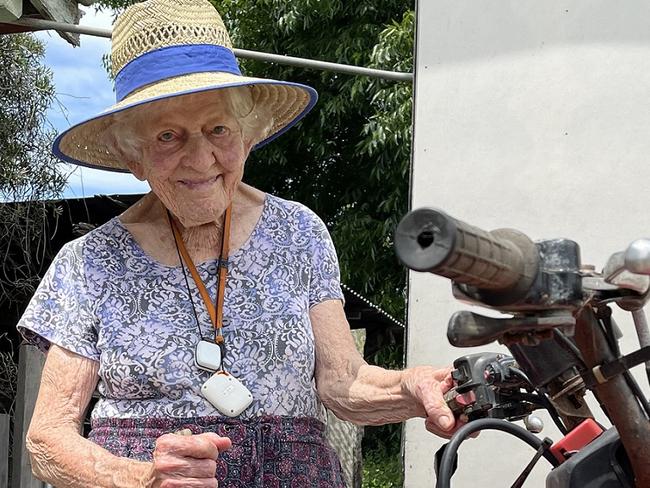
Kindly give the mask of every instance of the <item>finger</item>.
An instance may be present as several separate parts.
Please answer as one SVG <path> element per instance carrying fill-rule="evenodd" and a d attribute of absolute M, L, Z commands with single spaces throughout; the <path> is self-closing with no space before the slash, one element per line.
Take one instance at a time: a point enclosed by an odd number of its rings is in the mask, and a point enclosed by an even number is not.
<path fill-rule="evenodd" d="M 463 424 L 457 421 L 452 429 L 445 431 L 440 428 L 435 422 L 429 420 L 425 420 L 425 426 L 428 431 L 437 435 L 441 437 L 449 439 L 465 424 Z"/>
<path fill-rule="evenodd" d="M 439 387 L 430 389 L 426 398 L 423 402 L 427 416 L 427 420 L 437 424 L 438 427 L 444 431 L 449 431 L 454 427 L 455 423 L 454 415 L 447 405 L 445 401 L 439 385 Z"/>
<path fill-rule="evenodd" d="M 197 459 L 190 457 L 181 457 L 171 454 L 154 455 L 154 467 L 157 471 L 175 479 L 182 478 L 215 478 L 217 465 L 215 460 L 205 459 Z"/>
<path fill-rule="evenodd" d="M 210 459 L 214 460 L 218 458 L 219 450 L 212 438 L 203 434 L 188 436 L 184 436 L 173 434 L 165 434 L 156 439 L 156 451 L 162 454 L 172 454 L 181 457 L 190 457 L 200 459 Z"/>
<path fill-rule="evenodd" d="M 175 432 L 173 432 L 177 435 L 185 436 L 189 436 L 193 435 L 192 431 L 190 429 L 186 428 Z"/>
<path fill-rule="evenodd" d="M 205 433 L 200 435 L 204 437 L 204 438 L 213 443 L 220 453 L 231 448 L 232 444 L 231 440 L 227 437 L 222 437 L 215 433 Z"/>
<path fill-rule="evenodd" d="M 218 449 L 220 453 L 228 449 L 232 446 L 230 439 L 226 437 L 222 437 L 214 433 L 204 433 L 198 435 L 209 439 L 212 443 L 213 442 Z M 181 430 L 174 432 L 174 434 L 184 436 L 192 436 L 193 434 L 190 429 L 186 428 Z"/>
<path fill-rule="evenodd" d="M 451 412 L 438 413 L 435 411 L 430 411 L 428 414 L 427 420 L 436 425 L 440 429 L 445 432 L 450 432 L 456 426 L 456 422 L 454 417 Z"/>
<path fill-rule="evenodd" d="M 442 392 L 444 393 L 450 389 L 456 384 L 452 376 L 453 368 L 446 368 L 441 371 L 437 378 L 441 385 Z"/>
<path fill-rule="evenodd" d="M 452 436 L 453 432 L 446 432 L 440 429 L 434 422 L 430 421 L 428 420 L 429 419 L 425 420 L 425 426 L 426 430 L 440 437 L 448 439 Z"/>
<path fill-rule="evenodd" d="M 441 391 L 443 394 L 450 390 L 455 386 L 455 382 L 451 375 L 451 373 L 449 376 L 444 379 L 440 381 L 441 389 Z"/>
<path fill-rule="evenodd" d="M 449 439 L 461 428 L 467 423 L 467 419 L 463 420 L 462 416 L 456 419 L 456 423 L 453 428 L 449 431 L 442 431 L 435 423 L 428 420 L 429 419 L 425 420 L 425 426 L 428 431 L 440 437 Z M 469 438 L 475 439 L 475 438 L 479 437 L 480 430 L 469 435 Z"/>
<path fill-rule="evenodd" d="M 433 376 L 436 380 L 441 382 L 444 381 L 451 380 L 451 373 L 454 369 L 453 367 L 449 366 L 447 367 L 441 368 L 435 370 Z"/>
<path fill-rule="evenodd" d="M 218 488 L 218 483 L 215 477 L 210 478 L 196 479 L 191 478 L 177 479 L 168 479 L 164 480 L 161 484 L 161 488 Z"/>

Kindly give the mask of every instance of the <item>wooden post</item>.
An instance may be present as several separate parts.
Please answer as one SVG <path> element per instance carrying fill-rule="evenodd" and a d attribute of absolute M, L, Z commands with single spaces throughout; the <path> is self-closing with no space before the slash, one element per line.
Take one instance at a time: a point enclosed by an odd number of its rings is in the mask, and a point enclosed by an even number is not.
<path fill-rule="evenodd" d="M 39 389 L 41 374 L 45 357 L 34 345 L 22 344 L 19 350 L 18 381 L 15 407 L 12 476 L 12 488 L 42 488 L 44 484 L 33 476 L 29 455 L 25 448 L 25 438 L 32 416 Z"/>
<path fill-rule="evenodd" d="M 8 488 L 8 468 L 9 448 L 10 416 L 7 414 L 0 414 L 0 488 Z"/>
<path fill-rule="evenodd" d="M 0 0 L 0 22 L 10 21 L 14 21 L 20 18 L 22 14 L 22 0 Z"/>

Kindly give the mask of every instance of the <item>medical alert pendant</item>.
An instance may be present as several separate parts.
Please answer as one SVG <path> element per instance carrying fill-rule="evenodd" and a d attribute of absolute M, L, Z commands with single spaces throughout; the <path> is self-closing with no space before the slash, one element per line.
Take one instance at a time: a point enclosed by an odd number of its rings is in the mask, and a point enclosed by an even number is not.
<path fill-rule="evenodd" d="M 215 372 L 220 370 L 222 363 L 222 359 L 221 348 L 216 343 L 204 340 L 202 340 L 196 345 L 195 358 L 195 362 L 197 367 L 206 371 Z"/>
<path fill-rule="evenodd" d="M 229 417 L 235 417 L 242 413 L 252 403 L 253 399 L 251 392 L 238 380 L 226 372 L 220 371 L 216 373 L 202 385 L 201 392 L 204 397 L 222 414 Z"/>

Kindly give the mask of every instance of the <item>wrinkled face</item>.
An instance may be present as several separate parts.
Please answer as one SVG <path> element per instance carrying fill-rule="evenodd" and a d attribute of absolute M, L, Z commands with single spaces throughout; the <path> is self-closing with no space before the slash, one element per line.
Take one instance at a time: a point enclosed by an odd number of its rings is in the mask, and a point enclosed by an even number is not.
<path fill-rule="evenodd" d="M 162 202 L 181 222 L 186 228 L 216 221 L 231 202 L 237 187 L 242 178 L 245 160 L 249 154 L 251 143 L 244 140 L 240 126 L 230 110 L 228 104 L 219 92 L 193 94 L 169 100 L 161 106 L 152 105 L 132 128 L 136 138 L 140 143 L 141 161 L 126 163 L 137 178 L 148 182 L 152 190 Z"/>

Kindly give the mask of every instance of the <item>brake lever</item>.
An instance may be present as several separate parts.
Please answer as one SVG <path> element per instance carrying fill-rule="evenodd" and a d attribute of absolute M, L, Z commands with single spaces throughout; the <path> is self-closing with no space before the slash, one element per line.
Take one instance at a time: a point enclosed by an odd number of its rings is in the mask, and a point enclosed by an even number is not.
<path fill-rule="evenodd" d="M 605 283 L 617 288 L 630 290 L 644 296 L 650 292 L 650 239 L 638 239 L 630 244 L 626 250 L 612 254 L 603 269 L 602 275 L 602 279 Z M 588 279 L 586 284 L 588 288 L 605 290 L 608 286 L 603 283 L 593 282 L 589 283 Z"/>
<path fill-rule="evenodd" d="M 624 261 L 626 269 L 634 273 L 644 275 L 650 275 L 650 239 L 638 239 L 630 244 L 624 254 Z"/>

